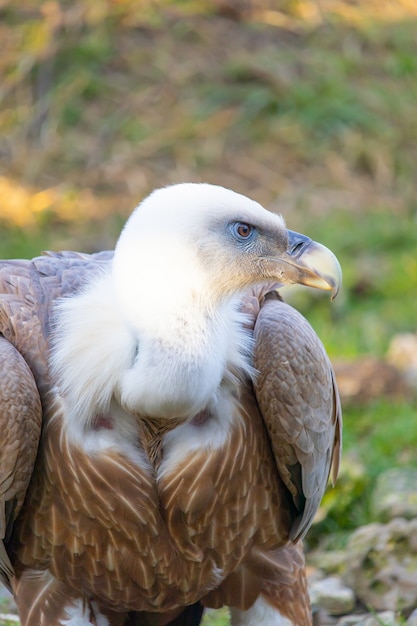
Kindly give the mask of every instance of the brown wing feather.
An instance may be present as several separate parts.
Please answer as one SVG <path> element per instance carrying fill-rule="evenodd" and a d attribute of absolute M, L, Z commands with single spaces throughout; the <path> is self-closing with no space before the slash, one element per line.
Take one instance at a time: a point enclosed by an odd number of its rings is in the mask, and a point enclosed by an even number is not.
<path fill-rule="evenodd" d="M 33 376 L 26 363 L 19 353 L 7 340 L 0 336 L 0 430 L 1 434 L 0 459 L 0 577 L 10 589 L 13 570 L 5 549 L 10 539 L 13 525 L 20 511 L 34 466 L 38 445 L 42 416 L 40 399 Z"/>
<path fill-rule="evenodd" d="M 50 389 L 47 365 L 48 352 L 47 339 L 51 308 L 56 298 L 79 287 L 89 274 L 88 270 L 94 270 L 108 260 L 111 253 L 103 253 L 91 256 L 74 253 L 52 254 L 30 260 L 12 260 L 0 262 L 0 430 L 2 437 L 0 452 L 0 577 L 9 587 L 13 571 L 5 547 L 11 540 L 13 525 L 19 513 L 34 466 L 39 442 L 42 418 L 41 397 Z M 84 266 L 85 272 L 73 271 L 75 267 Z"/>
<path fill-rule="evenodd" d="M 36 569 L 45 561 L 51 572 L 70 589 L 84 593 L 127 611 L 139 607 L 154 609 L 156 604 L 155 577 L 172 577 L 166 584 L 174 586 L 175 569 L 170 567 L 173 556 L 160 516 L 155 485 L 149 473 L 136 466 L 114 449 L 90 457 L 73 446 L 68 446 L 65 437 L 61 437 L 59 415 L 48 424 L 42 452 L 32 485 L 29 500 L 25 503 L 26 515 L 20 520 L 16 561 L 17 574 L 27 568 Z M 142 560 L 137 558 L 138 553 L 144 556 Z"/>
<path fill-rule="evenodd" d="M 336 473 L 339 460 L 341 437 L 341 413 L 338 393 L 331 364 L 321 343 L 314 331 L 302 315 L 270 293 L 265 298 L 258 314 L 254 328 L 255 346 L 254 364 L 259 373 L 255 386 L 256 395 L 262 415 L 268 431 L 278 470 L 294 501 L 297 511 L 291 530 L 291 537 L 294 541 L 306 533 L 318 507 L 326 487 L 332 462 Z"/>
<path fill-rule="evenodd" d="M 265 580 L 262 589 L 262 593 L 269 603 L 274 606 L 287 618 L 295 625 L 309 626 L 312 622 L 311 611 L 305 566 L 304 554 L 301 541 L 294 544 L 290 544 L 274 555 L 277 564 L 276 569 L 277 573 L 273 580 Z"/>
<path fill-rule="evenodd" d="M 293 623 L 302 626 L 310 624 L 310 606 L 306 583 L 304 559 L 301 546 L 289 544 L 289 532 L 295 513 L 291 498 L 277 471 L 264 425 L 252 389 L 248 386 L 241 390 L 241 404 L 236 404 L 232 430 L 223 447 L 217 450 L 201 449 L 191 453 L 160 482 L 161 502 L 166 513 L 169 530 L 181 554 L 188 550 L 191 536 L 197 557 L 220 568 L 223 580 L 202 597 L 205 606 L 216 608 L 226 604 L 246 611 L 261 594 L 284 615 L 295 618 Z M 203 577 L 206 573 L 197 560 L 194 569 L 189 570 L 190 580 L 202 588 Z"/>

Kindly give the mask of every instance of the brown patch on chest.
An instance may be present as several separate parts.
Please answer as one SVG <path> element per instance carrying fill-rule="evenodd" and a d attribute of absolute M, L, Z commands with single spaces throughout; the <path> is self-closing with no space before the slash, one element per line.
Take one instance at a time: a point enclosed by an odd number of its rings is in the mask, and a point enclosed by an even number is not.
<path fill-rule="evenodd" d="M 142 445 L 149 460 L 155 469 L 158 469 L 162 460 L 163 454 L 163 439 L 166 434 L 185 422 L 182 418 L 173 418 L 169 419 L 161 418 L 147 418 L 139 420 L 139 437 Z"/>
<path fill-rule="evenodd" d="M 158 469 L 163 457 L 163 439 L 166 434 L 186 422 L 181 418 L 173 418 L 169 419 L 161 418 L 147 418 L 139 420 L 140 441 L 151 463 L 155 469 Z M 212 417 L 212 413 L 209 408 L 205 408 L 200 411 L 190 420 L 190 424 L 196 427 L 202 427 Z"/>
<path fill-rule="evenodd" d="M 97 414 L 94 418 L 93 422 L 92 423 L 92 429 L 96 431 L 103 429 L 109 430 L 113 430 L 114 426 L 113 420 L 110 416 L 103 414 Z"/>
<path fill-rule="evenodd" d="M 212 413 L 210 409 L 206 408 L 204 408 L 204 409 L 197 413 L 193 418 L 190 423 L 194 426 L 199 427 L 203 425 L 212 417 Z"/>

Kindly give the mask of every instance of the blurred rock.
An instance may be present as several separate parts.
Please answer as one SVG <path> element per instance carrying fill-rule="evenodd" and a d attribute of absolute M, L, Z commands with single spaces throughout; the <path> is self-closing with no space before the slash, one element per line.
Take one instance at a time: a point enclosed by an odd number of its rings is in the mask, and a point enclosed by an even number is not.
<path fill-rule="evenodd" d="M 312 583 L 325 577 L 325 575 L 342 575 L 346 569 L 346 551 L 342 550 L 328 550 L 319 548 L 309 553 L 309 563 L 317 567 L 319 572 L 321 572 L 321 576 L 317 575 L 309 577 L 309 579 Z"/>
<path fill-rule="evenodd" d="M 367 616 L 365 617 L 357 623 L 357 626 L 400 626 L 400 622 L 396 619 L 396 615 L 394 611 L 386 611 L 378 613 L 374 615 Z"/>
<path fill-rule="evenodd" d="M 349 615 L 343 617 L 337 621 L 337 626 L 356 626 L 362 622 L 360 621 L 364 619 L 364 615 Z"/>
<path fill-rule="evenodd" d="M 411 396 L 411 390 L 402 373 L 394 364 L 372 357 L 366 357 L 347 362 L 336 360 L 333 364 L 341 398 L 342 404 L 363 405 L 368 404 L 374 400 L 382 397 L 399 398 Z"/>
<path fill-rule="evenodd" d="M 399 517 L 410 519 L 417 518 L 417 468 L 403 467 L 401 468 L 392 468 L 382 473 L 378 478 L 371 499 L 371 517 L 377 521 L 386 522 L 394 518 Z"/>
<path fill-rule="evenodd" d="M 337 616 L 348 613 L 354 609 L 356 601 L 354 592 L 342 582 L 341 578 L 333 576 L 334 577 L 325 578 L 317 582 L 313 582 L 310 588 L 310 597 L 312 605 L 317 605 L 326 610 L 331 615 Z"/>
<path fill-rule="evenodd" d="M 387 524 L 374 523 L 363 527 L 354 532 L 348 541 L 347 550 L 347 569 L 345 577 L 347 583 L 355 591 L 358 598 L 365 606 L 371 606 L 378 610 L 397 610 L 399 606 L 403 610 L 410 610 L 417 606 L 417 520 L 408 521 L 398 517 Z"/>
<path fill-rule="evenodd" d="M 390 363 L 403 373 L 404 378 L 410 387 L 417 391 L 417 333 L 405 333 L 394 336 L 388 349 L 387 358 Z"/>
<path fill-rule="evenodd" d="M 16 613 L 16 606 L 12 594 L 4 587 L 2 583 L 0 583 L 0 613 L 12 613 L 12 612 Z M 1 618 L 0 623 L 1 625 Z"/>
<path fill-rule="evenodd" d="M 415 609 L 409 616 L 406 623 L 407 626 L 417 626 L 417 609 Z"/>

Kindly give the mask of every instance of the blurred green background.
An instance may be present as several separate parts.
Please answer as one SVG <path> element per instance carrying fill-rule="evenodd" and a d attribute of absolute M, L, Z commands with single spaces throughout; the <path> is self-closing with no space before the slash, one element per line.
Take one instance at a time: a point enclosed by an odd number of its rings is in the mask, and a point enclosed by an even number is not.
<path fill-rule="evenodd" d="M 347 384 L 345 408 L 345 461 L 339 486 L 329 492 L 311 538 L 314 543 L 331 533 L 335 536 L 369 520 L 368 497 L 375 479 L 385 467 L 417 464 L 417 423 L 415 394 L 399 385 L 384 383 L 394 337 L 417 330 L 417 3 L 413 0 L 168 0 L 62 0 L 58 1 L 0 0 L 1 81 L 0 93 L 0 257 L 31 257 L 46 249 L 75 249 L 89 251 L 112 247 L 126 217 L 143 196 L 156 187 L 180 181 L 206 181 L 227 186 L 252 197 L 284 216 L 290 228 L 302 231 L 330 247 L 340 259 L 344 272 L 344 288 L 335 302 L 312 290 L 294 290 L 285 294 L 314 325 L 334 362 L 342 366 L 341 388 Z M 359 393 L 348 395 L 355 383 Z M 224 615 L 216 623 L 227 623 Z"/>

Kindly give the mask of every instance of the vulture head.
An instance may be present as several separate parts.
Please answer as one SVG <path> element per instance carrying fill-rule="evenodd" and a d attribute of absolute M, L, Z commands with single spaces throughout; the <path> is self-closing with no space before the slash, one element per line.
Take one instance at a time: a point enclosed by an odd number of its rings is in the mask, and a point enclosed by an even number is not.
<path fill-rule="evenodd" d="M 143 301 L 138 295 L 138 290 L 145 288 L 152 294 L 158 282 L 176 303 L 205 302 L 208 307 L 215 308 L 227 299 L 256 284 L 273 281 L 282 284 L 297 283 L 332 291 L 332 297 L 336 296 L 341 283 L 341 271 L 339 263 L 331 251 L 305 236 L 287 229 L 282 217 L 268 211 L 256 202 L 242 195 L 219 186 L 187 183 L 156 190 L 142 202 L 130 217 L 118 241 L 113 264 L 113 274 L 119 299 L 133 323 L 144 315 Z M 165 318 L 164 309 L 160 315 Z"/>
<path fill-rule="evenodd" d="M 341 285 L 341 267 L 331 251 L 303 235 L 287 229 L 282 217 L 268 211 L 255 201 L 225 188 L 208 184 L 181 184 L 153 191 L 136 209 L 128 220 L 117 243 L 110 273 L 83 297 L 91 300 L 79 304 L 79 308 L 98 309 L 96 318 L 84 332 L 86 341 L 77 344 L 89 346 L 88 359 L 91 365 L 93 336 L 100 331 L 100 319 L 110 312 L 118 321 L 112 320 L 112 338 L 97 337 L 97 367 L 89 370 L 105 372 L 104 363 L 108 363 L 107 379 L 93 381 L 89 372 L 81 374 L 79 357 L 76 369 L 78 380 L 74 388 L 80 389 L 82 376 L 89 385 L 97 389 L 98 406 L 82 407 L 84 416 L 102 411 L 109 405 L 109 389 L 126 412 L 153 417 L 189 420 L 217 398 L 225 384 L 239 372 L 251 376 L 251 333 L 246 330 L 240 304 L 243 292 L 254 285 L 273 282 L 282 285 L 297 283 L 331 291 L 334 298 Z M 64 376 L 69 394 L 72 381 L 68 365 L 68 351 L 72 333 L 67 331 L 77 318 L 73 310 L 75 298 L 63 305 L 64 330 L 56 350 L 55 361 Z M 73 403 L 81 407 L 83 393 Z M 79 338 L 84 327 L 82 323 L 76 332 Z M 103 329 L 111 327 L 103 322 Z"/>

